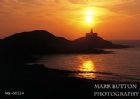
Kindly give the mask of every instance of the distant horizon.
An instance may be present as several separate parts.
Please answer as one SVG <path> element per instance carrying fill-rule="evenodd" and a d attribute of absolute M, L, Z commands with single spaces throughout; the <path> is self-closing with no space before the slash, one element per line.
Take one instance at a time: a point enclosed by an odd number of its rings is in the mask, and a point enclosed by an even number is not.
<path fill-rule="evenodd" d="M 56 35 L 56 34 L 51 32 L 47 30 L 40 29 L 36 29 L 34 30 L 30 30 L 20 31 L 22 32 L 18 31 L 20 32 L 10 33 L 11 35 L 6 36 L 4 37 L 0 37 L 0 39 L 4 39 L 18 33 L 27 32 L 35 31 L 36 30 L 40 30 L 47 31 L 52 34 L 56 36 L 57 37 L 63 37 L 69 40 L 74 40 L 85 36 L 86 34 L 87 33 L 83 34 L 84 35 L 76 38 L 70 39 L 62 35 Z M 106 40 L 113 41 L 140 41 L 140 39 L 108 39 L 104 38 L 101 34 L 100 36 L 100 33 L 98 33 L 99 35 L 97 36 L 99 36 Z M 96 31 L 96 33 L 97 33 L 97 32 Z"/>

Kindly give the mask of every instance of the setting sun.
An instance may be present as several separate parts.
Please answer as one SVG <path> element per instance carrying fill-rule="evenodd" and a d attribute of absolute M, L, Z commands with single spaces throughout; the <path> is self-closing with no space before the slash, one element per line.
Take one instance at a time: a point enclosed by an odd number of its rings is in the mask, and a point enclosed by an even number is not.
<path fill-rule="evenodd" d="M 86 13 L 86 15 L 94 15 L 95 13 L 95 12 L 91 10 L 87 10 Z"/>
<path fill-rule="evenodd" d="M 3 38 L 13 34 L 17 32 L 27 31 L 39 29 L 44 30 L 50 31 L 51 32 L 58 36 L 63 36 L 69 39 L 75 39 L 84 35 L 84 33 L 88 31 L 92 27 L 95 31 L 99 33 L 107 39 L 124 39 L 124 38 L 128 40 L 131 39 L 136 39 L 134 40 L 140 39 L 140 31 L 139 27 L 140 19 L 140 11 L 137 9 L 140 9 L 140 0 L 40 0 L 1 0 L 0 5 L 0 23 L 1 21 L 0 28 L 1 32 L 0 33 L 0 38 Z M 29 15 L 28 17 L 26 16 Z"/>
<path fill-rule="evenodd" d="M 95 13 L 93 10 L 88 10 L 86 11 L 85 12 L 86 16 L 85 14 L 85 20 L 86 24 L 90 25 L 94 25 L 93 24 L 95 20 L 94 21 Z"/>
<path fill-rule="evenodd" d="M 139 97 L 140 87 L 140 0 L 0 0 L 0 73 L 2 85 L 0 96 L 45 96 L 46 98 L 53 97 L 59 98 L 62 97 L 86 97 L 87 99 L 97 97 Z"/>
<path fill-rule="evenodd" d="M 93 17 L 91 16 L 86 16 L 86 22 L 88 23 L 92 23 L 93 19 Z"/>

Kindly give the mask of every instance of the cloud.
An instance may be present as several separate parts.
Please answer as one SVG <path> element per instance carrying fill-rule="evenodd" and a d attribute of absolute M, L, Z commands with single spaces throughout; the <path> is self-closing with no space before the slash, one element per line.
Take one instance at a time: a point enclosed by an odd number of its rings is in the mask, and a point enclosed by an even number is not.
<path fill-rule="evenodd" d="M 135 0 L 67 0 L 70 2 L 76 4 L 86 4 L 99 5 L 113 5 L 122 4 L 128 2 L 132 2 Z"/>
<path fill-rule="evenodd" d="M 74 4 L 79 4 L 84 5 L 97 7 L 109 9 L 111 11 L 122 14 L 140 14 L 140 8 L 139 3 L 140 5 L 140 0 L 67 0 L 70 2 Z"/>
<path fill-rule="evenodd" d="M 14 10 L 23 9 L 29 8 L 27 9 L 29 10 L 34 8 L 34 11 L 39 9 L 43 10 L 41 8 L 49 9 L 53 9 L 68 10 L 74 10 L 78 9 L 78 6 L 86 7 L 87 6 L 101 7 L 105 8 L 112 9 L 115 11 L 122 11 L 122 12 L 126 10 L 127 13 L 129 8 L 131 10 L 137 13 L 138 12 L 133 10 L 136 10 L 140 8 L 139 6 L 140 0 L 0 0 L 0 5 L 1 9 L 0 10 L 3 10 L 0 12 L 8 12 L 5 10 L 11 10 L 16 9 Z M 115 9 L 117 10 L 114 10 Z"/>
<path fill-rule="evenodd" d="M 140 14 L 140 8 L 139 3 L 140 5 L 140 0 L 131 0 L 131 2 L 127 2 L 124 4 L 122 4 L 115 6 L 110 7 L 111 10 L 112 8 L 112 10 L 117 12 L 120 13 L 128 15 L 135 15 Z"/>
<path fill-rule="evenodd" d="M 61 15 L 69 17 L 67 18 L 72 18 L 72 13 L 76 15 L 74 16 L 78 16 L 78 12 L 81 10 L 82 10 L 87 7 L 94 7 L 102 9 L 107 9 L 109 14 L 109 12 L 115 15 L 119 14 L 122 15 L 135 15 L 140 14 L 140 10 L 139 3 L 140 5 L 140 0 L 0 0 L 0 17 L 6 18 L 4 17 L 8 16 L 15 17 L 28 16 L 30 17 L 35 16 L 33 17 L 46 16 L 44 17 L 50 16 Z M 60 17 L 62 16 L 57 16 Z M 2 21 L 2 18 L 1 19 Z"/>
<path fill-rule="evenodd" d="M 117 23 L 113 23 L 116 24 L 120 21 L 120 23 L 125 20 L 128 21 L 128 20 L 133 21 L 133 23 L 139 24 L 140 20 L 139 18 L 140 16 L 140 8 L 139 3 L 140 5 L 140 0 L 0 0 L 0 20 L 1 24 L 0 27 L 1 31 L 7 32 L 8 31 L 10 32 L 15 30 L 16 31 L 21 29 L 25 30 L 29 28 L 37 27 L 37 28 L 41 27 L 41 29 L 43 24 L 45 28 L 49 28 L 49 27 L 53 28 L 55 26 L 63 30 L 63 27 L 67 27 L 71 27 L 70 31 L 71 30 L 77 26 L 78 26 L 82 23 L 79 24 L 75 22 L 77 22 L 84 21 L 85 13 L 83 13 L 86 8 L 90 7 L 96 10 L 100 13 L 99 14 L 96 21 L 102 22 L 105 23 L 106 21 L 111 23 L 111 22 L 115 21 Z M 131 17 L 133 18 L 131 20 L 130 16 Z M 73 25 L 69 26 L 69 24 Z M 59 24 L 62 23 L 64 24 Z"/>

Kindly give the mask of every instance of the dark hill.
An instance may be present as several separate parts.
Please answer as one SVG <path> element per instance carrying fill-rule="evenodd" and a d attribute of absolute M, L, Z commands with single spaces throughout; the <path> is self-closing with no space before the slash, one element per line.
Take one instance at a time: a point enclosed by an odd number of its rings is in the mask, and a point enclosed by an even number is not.
<path fill-rule="evenodd" d="M 128 48 L 129 46 L 128 45 L 124 45 L 114 44 L 112 42 L 102 39 L 104 38 L 99 37 L 97 33 L 90 33 L 88 34 L 84 37 L 79 38 L 73 41 L 72 44 L 72 48 L 76 49 L 83 48 L 88 48 L 92 49 L 90 48 L 94 49 L 93 48 L 105 49 L 108 48 L 106 49 L 112 48 L 110 49 L 123 48 Z"/>
<path fill-rule="evenodd" d="M 27 54 L 35 54 L 33 53 L 37 54 L 52 53 L 59 53 L 65 51 L 62 49 L 66 49 L 66 48 L 70 42 L 71 41 L 69 41 L 62 37 L 57 37 L 47 31 L 41 30 L 34 30 L 36 31 L 27 32 L 17 33 L 13 35 L 2 40 L 2 46 L 1 46 L 4 52 L 6 51 L 7 52 L 18 53 L 22 54 L 20 53 Z"/>
<path fill-rule="evenodd" d="M 66 53 L 64 54 L 73 53 L 104 53 L 105 51 L 100 49 L 107 48 L 126 48 L 129 46 L 113 44 L 112 42 L 104 40 L 104 39 L 100 37 L 95 33 L 91 32 L 92 33 L 87 33 L 86 37 L 83 37 L 73 41 L 70 41 L 62 37 L 58 37 L 53 35 L 54 34 L 47 32 L 49 31 L 40 30 L 36 30 L 34 31 L 18 33 L 15 34 L 0 41 L 0 45 L 1 53 L 14 54 L 26 55 L 39 54 L 55 54 Z"/>

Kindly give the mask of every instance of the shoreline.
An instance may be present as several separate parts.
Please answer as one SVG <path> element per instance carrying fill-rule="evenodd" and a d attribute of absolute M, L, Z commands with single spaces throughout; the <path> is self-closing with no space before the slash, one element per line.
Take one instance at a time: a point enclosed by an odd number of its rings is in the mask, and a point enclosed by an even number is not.
<path fill-rule="evenodd" d="M 106 80 L 96 80 L 86 79 L 75 77 L 68 77 L 69 73 L 73 73 L 72 72 L 63 70 L 52 69 L 46 68 L 42 65 L 40 64 L 27 65 L 23 64 L 13 64 L 14 70 L 13 68 L 12 74 L 9 79 L 10 80 L 5 80 L 3 85 L 1 89 L 6 90 L 20 90 L 25 92 L 25 95 L 34 96 L 46 96 L 46 97 L 50 96 L 57 95 L 61 97 L 62 95 L 62 97 L 66 95 L 66 96 L 70 96 L 74 97 L 77 96 L 84 97 L 82 96 L 90 97 L 94 97 L 94 92 L 98 91 L 103 92 L 107 89 L 94 89 L 94 85 L 97 84 L 122 84 L 121 82 L 110 81 Z M 123 84 L 134 84 L 138 84 L 138 89 L 131 90 L 131 91 L 135 91 L 140 90 L 140 86 L 139 88 L 140 82 L 123 82 Z M 127 91 L 127 89 L 116 89 L 119 91 Z M 113 89 L 109 89 L 107 90 L 111 92 L 114 91 Z"/>

